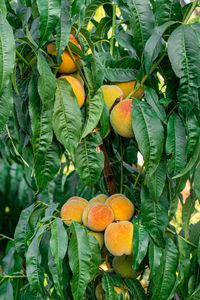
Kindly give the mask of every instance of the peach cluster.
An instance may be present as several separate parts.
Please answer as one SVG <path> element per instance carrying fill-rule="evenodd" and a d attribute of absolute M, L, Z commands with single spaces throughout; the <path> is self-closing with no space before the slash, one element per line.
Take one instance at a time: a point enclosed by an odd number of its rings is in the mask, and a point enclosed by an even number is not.
<path fill-rule="evenodd" d="M 132 255 L 133 224 L 129 221 L 133 217 L 134 211 L 134 206 L 130 200 L 126 196 L 122 194 L 115 194 L 109 197 L 103 194 L 100 194 L 88 201 L 86 199 L 79 197 L 72 197 L 62 206 L 61 213 L 61 218 L 69 227 L 72 221 L 78 222 L 88 228 L 90 234 L 93 234 L 99 243 L 100 247 L 102 247 L 104 243 L 107 249 L 112 255 L 116 256 L 127 255 Z"/>

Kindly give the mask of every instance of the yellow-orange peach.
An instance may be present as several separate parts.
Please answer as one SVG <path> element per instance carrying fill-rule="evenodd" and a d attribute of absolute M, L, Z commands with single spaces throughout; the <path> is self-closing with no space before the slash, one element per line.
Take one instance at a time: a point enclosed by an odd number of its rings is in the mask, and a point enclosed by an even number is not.
<path fill-rule="evenodd" d="M 99 232 L 100 231 L 104 231 L 109 224 L 114 221 L 114 214 L 111 208 L 104 204 L 100 203 L 94 203 L 94 206 L 89 210 L 88 217 L 88 228 L 91 230 Z"/>
<path fill-rule="evenodd" d="M 62 55 L 62 62 L 59 67 L 58 72 L 61 73 L 69 74 L 74 72 L 77 71 L 77 67 L 74 61 L 75 59 L 78 63 L 79 56 L 75 54 L 73 54 L 74 60 L 73 59 L 67 50 L 64 50 L 64 51 Z M 55 43 L 50 43 L 47 47 L 47 52 L 52 55 L 56 56 L 56 47 Z M 70 34 L 69 37 L 69 41 L 74 44 L 81 49 L 81 47 L 72 34 Z"/>
<path fill-rule="evenodd" d="M 85 203 L 81 200 L 70 200 L 72 201 L 68 201 L 62 206 L 61 213 L 61 218 L 69 227 L 72 221 L 77 221 L 78 223 L 82 223 L 82 216 L 84 208 L 87 206 L 87 203 Z"/>
<path fill-rule="evenodd" d="M 69 75 L 65 76 L 61 76 L 60 78 L 63 78 L 67 80 L 71 86 L 76 97 L 79 105 L 79 107 L 83 107 L 82 106 L 85 100 L 85 93 L 84 88 L 81 82 L 77 79 L 71 76 L 67 76 Z"/>
<path fill-rule="evenodd" d="M 84 209 L 82 216 L 82 221 L 85 226 L 88 227 L 88 214 L 90 210 L 95 204 L 96 203 L 89 203 Z"/>
<path fill-rule="evenodd" d="M 104 203 L 109 206 L 112 200 L 117 198 L 120 197 L 127 197 L 124 195 L 119 193 L 115 193 L 117 194 L 114 194 L 107 198 L 106 202 Z"/>
<path fill-rule="evenodd" d="M 108 225 L 105 231 L 104 237 L 104 241 L 107 248 L 110 253 L 115 256 L 120 256 L 124 254 L 129 255 L 133 254 L 132 253 L 132 248 L 133 232 L 134 228 L 132 223 L 128 221 L 122 221 L 118 222 L 114 222 Z"/>
<path fill-rule="evenodd" d="M 117 97 L 118 98 L 124 95 L 123 94 L 123 93 L 121 89 L 115 85 L 104 85 L 102 86 L 101 87 L 103 93 L 104 99 L 104 100 L 106 103 L 109 109 L 111 108 Z"/>
<path fill-rule="evenodd" d="M 116 273 L 120 274 L 123 278 L 135 278 L 142 272 L 133 270 L 132 265 L 132 255 L 123 255 L 121 256 L 115 256 L 112 263 L 113 263 L 113 267 Z"/>
<path fill-rule="evenodd" d="M 134 79 L 133 81 L 113 83 L 121 89 L 125 98 L 129 95 L 134 88 L 135 86 L 136 81 Z M 138 91 L 133 95 L 133 97 L 139 99 L 143 96 L 144 92 L 144 88 L 142 87 L 140 87 Z"/>
<path fill-rule="evenodd" d="M 128 198 L 124 197 L 117 197 L 111 201 L 109 206 L 111 207 L 114 213 L 115 219 L 117 221 L 123 221 L 127 220 L 127 221 L 131 219 L 134 213 L 134 206 L 130 200 Z"/>
<path fill-rule="evenodd" d="M 67 202 L 75 200 L 78 200 L 86 204 L 87 205 L 90 203 L 85 199 L 81 197 L 77 196 L 73 196 L 67 200 Z"/>
<path fill-rule="evenodd" d="M 102 249 L 104 242 L 104 238 L 103 233 L 99 232 L 89 231 L 88 234 L 93 235 L 95 237 L 99 244 L 100 248 L 101 249 Z"/>
<path fill-rule="evenodd" d="M 104 194 L 100 194 L 90 200 L 89 203 L 105 203 L 105 202 L 108 197 L 108 196 Z"/>
<path fill-rule="evenodd" d="M 120 136 L 130 138 L 134 136 L 134 135 L 132 127 L 132 118 L 131 113 L 132 99 L 126 99 L 128 100 L 123 100 L 121 101 L 112 109 L 110 117 L 110 121 L 113 128 Z"/>

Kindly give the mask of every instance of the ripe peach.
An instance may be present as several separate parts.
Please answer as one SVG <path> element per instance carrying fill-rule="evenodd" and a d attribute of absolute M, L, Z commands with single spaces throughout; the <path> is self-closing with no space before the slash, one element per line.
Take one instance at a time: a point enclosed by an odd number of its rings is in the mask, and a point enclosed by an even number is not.
<path fill-rule="evenodd" d="M 67 200 L 67 202 L 75 200 L 78 200 L 86 204 L 87 205 L 90 203 L 85 199 L 81 197 L 77 196 L 73 196 Z"/>
<path fill-rule="evenodd" d="M 71 56 L 67 50 L 64 50 L 62 57 L 62 62 L 59 67 L 58 72 L 61 73 L 69 74 L 74 72 L 77 71 L 77 67 Z M 56 47 L 55 43 L 50 43 L 47 47 L 47 51 L 48 53 L 53 55 L 56 56 Z M 69 41 L 74 44 L 81 49 L 81 47 L 72 34 L 70 34 L 69 37 Z M 75 54 L 73 54 L 74 59 L 78 62 L 79 56 Z"/>
<path fill-rule="evenodd" d="M 133 81 L 113 83 L 121 89 L 125 98 L 129 95 L 134 88 L 136 82 L 134 79 Z M 139 99 L 143 96 L 144 92 L 144 88 L 143 87 L 139 87 L 141 88 L 132 96 L 135 98 Z"/>
<path fill-rule="evenodd" d="M 133 254 L 132 253 L 132 245 L 133 233 L 134 227 L 132 223 L 128 221 L 122 221 L 118 222 L 115 222 L 108 225 L 105 231 L 104 237 L 104 241 L 107 248 L 110 253 L 115 256 L 120 256 L 124 254 L 129 255 Z"/>
<path fill-rule="evenodd" d="M 113 267 L 116 273 L 120 274 L 123 278 L 135 278 L 142 272 L 133 270 L 132 265 L 132 255 L 126 256 L 128 255 L 124 255 L 120 256 L 115 256 L 113 260 Z"/>
<path fill-rule="evenodd" d="M 125 195 L 119 193 L 115 193 L 117 194 L 114 194 L 107 198 L 106 202 L 104 203 L 109 206 L 112 200 L 117 198 L 120 197 L 125 197 Z"/>
<path fill-rule="evenodd" d="M 117 197 L 111 201 L 109 206 L 111 207 L 113 211 L 115 216 L 115 220 L 118 221 L 123 221 L 127 220 L 127 221 L 131 219 L 134 213 L 134 206 L 130 200 L 128 198 L 124 197 Z"/>
<path fill-rule="evenodd" d="M 79 80 L 73 77 L 68 75 L 69 76 L 62 76 L 59 78 L 64 78 L 68 81 L 71 86 L 76 97 L 79 105 L 79 107 L 83 107 L 82 106 L 85 100 L 85 92 L 83 86 Z"/>
<path fill-rule="evenodd" d="M 85 202 L 81 200 L 70 200 L 72 201 L 68 201 L 62 206 L 61 213 L 61 218 L 69 227 L 72 221 L 77 221 L 78 223 L 82 223 L 82 216 L 84 208 L 87 206 L 87 203 L 83 203 Z"/>
<path fill-rule="evenodd" d="M 104 99 L 109 109 L 111 108 L 116 99 L 116 98 L 120 98 L 118 97 L 123 96 L 123 93 L 121 89 L 115 85 L 105 85 L 101 86 L 101 88 L 103 93 Z"/>
<path fill-rule="evenodd" d="M 104 194 L 100 194 L 90 200 L 89 203 L 105 203 L 105 202 L 108 197 L 108 196 Z"/>
<path fill-rule="evenodd" d="M 132 127 L 132 118 L 131 113 L 132 99 L 126 99 L 128 100 L 123 100 L 121 101 L 112 109 L 110 117 L 110 121 L 113 128 L 118 134 L 124 137 L 130 138 L 134 136 L 133 130 Z"/>
<path fill-rule="evenodd" d="M 88 228 L 94 231 L 100 232 L 98 231 L 104 231 L 109 224 L 114 220 L 114 214 L 111 208 L 106 205 L 102 203 L 94 203 L 94 206 L 89 210 L 87 222 L 88 222 Z"/>
<path fill-rule="evenodd" d="M 89 203 L 84 209 L 82 216 L 82 221 L 85 226 L 88 227 L 88 214 L 90 210 L 95 204 L 96 203 Z"/>
<path fill-rule="evenodd" d="M 103 233 L 99 232 L 89 231 L 88 234 L 93 235 L 95 237 L 99 244 L 100 248 L 101 249 L 102 249 L 104 242 L 104 238 Z"/>

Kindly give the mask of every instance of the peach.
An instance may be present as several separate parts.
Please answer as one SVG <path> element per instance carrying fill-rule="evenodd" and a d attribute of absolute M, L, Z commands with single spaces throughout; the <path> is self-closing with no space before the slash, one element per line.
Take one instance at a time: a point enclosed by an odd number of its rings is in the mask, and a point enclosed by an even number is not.
<path fill-rule="evenodd" d="M 112 109 L 110 117 L 110 121 L 113 128 L 119 135 L 123 137 L 130 138 L 134 136 L 133 130 L 132 127 L 132 118 L 131 113 L 132 99 L 126 99 L 128 100 L 123 100 L 121 101 Z"/>
<path fill-rule="evenodd" d="M 61 73 L 69 74 L 74 72 L 77 71 L 77 67 L 74 61 L 75 59 L 78 63 L 79 56 L 75 54 L 73 54 L 74 60 L 73 59 L 67 50 L 64 50 L 64 51 L 62 55 L 62 62 L 59 67 L 58 72 Z M 55 43 L 50 43 L 47 47 L 47 52 L 52 55 L 56 56 L 56 47 Z M 69 41 L 74 44 L 81 49 L 81 47 L 72 34 L 70 34 L 69 37 Z"/>
<path fill-rule="evenodd" d="M 120 274 L 123 278 L 135 278 L 142 272 L 133 270 L 132 265 L 132 255 L 126 256 L 128 255 L 124 255 L 120 256 L 115 256 L 113 260 L 113 267 L 116 273 Z"/>
<path fill-rule="evenodd" d="M 91 230 L 99 232 L 100 231 L 104 231 L 109 224 L 114 221 L 114 214 L 111 208 L 106 205 L 102 203 L 94 203 L 94 206 L 89 210 L 87 222 L 88 222 L 88 228 Z"/>
<path fill-rule="evenodd" d="M 104 238 L 103 233 L 99 232 L 89 231 L 88 233 L 89 235 L 93 235 L 95 237 L 99 244 L 100 248 L 101 249 L 102 249 L 104 242 Z"/>
<path fill-rule="evenodd" d="M 123 82 L 113 83 L 121 89 L 125 98 L 129 95 L 134 88 L 135 86 L 136 81 L 134 79 L 133 81 Z M 142 87 L 140 87 L 138 91 L 133 95 L 133 97 L 139 99 L 143 96 L 144 92 L 144 88 Z"/>
<path fill-rule="evenodd" d="M 89 203 L 84 209 L 82 216 L 82 221 L 85 226 L 88 227 L 88 214 L 90 210 L 95 204 L 96 203 Z"/>
<path fill-rule="evenodd" d="M 82 106 L 85 100 L 85 93 L 84 88 L 81 82 L 77 79 L 71 76 L 67 75 L 68 76 L 62 76 L 59 78 L 63 78 L 67 80 L 71 86 L 76 97 L 79 105 L 79 107 L 83 107 Z"/>
<path fill-rule="evenodd" d="M 108 196 L 104 194 L 100 194 L 90 200 L 89 203 L 105 203 L 106 199 L 107 201 Z"/>
<path fill-rule="evenodd" d="M 134 213 L 134 206 L 130 200 L 128 198 L 124 197 L 117 197 L 111 201 L 109 206 L 111 207 L 114 213 L 115 219 L 117 221 L 123 221 L 127 220 L 127 221 L 131 219 Z"/>
<path fill-rule="evenodd" d="M 123 93 L 121 89 L 115 85 L 104 85 L 102 86 L 101 87 L 103 93 L 104 99 L 104 100 L 106 103 L 109 109 L 110 111 L 110 109 L 114 103 L 117 97 L 118 98 L 124 95 L 123 94 Z"/>
<path fill-rule="evenodd" d="M 114 194 L 107 198 L 106 202 L 104 203 L 109 206 L 112 200 L 117 198 L 120 197 L 125 197 L 125 195 L 119 193 L 115 193 L 117 194 Z"/>
<path fill-rule="evenodd" d="M 133 234 L 134 227 L 132 223 L 128 221 L 120 221 L 118 222 L 114 222 L 108 225 L 105 231 L 104 237 L 104 241 L 107 248 L 110 253 L 115 256 L 120 256 L 124 254 L 129 255 L 131 255 L 133 250 L 132 246 Z"/>
<path fill-rule="evenodd" d="M 88 204 L 83 202 L 85 201 L 79 200 L 70 200 L 72 201 L 68 201 L 62 206 L 61 213 L 61 218 L 69 227 L 72 221 L 76 221 L 81 224 L 82 222 L 82 216 L 84 209 L 87 205 Z"/>
<path fill-rule="evenodd" d="M 78 200 L 86 204 L 87 205 L 90 203 L 85 199 L 81 197 L 77 196 L 74 196 L 70 198 L 67 200 L 67 202 L 75 200 Z"/>

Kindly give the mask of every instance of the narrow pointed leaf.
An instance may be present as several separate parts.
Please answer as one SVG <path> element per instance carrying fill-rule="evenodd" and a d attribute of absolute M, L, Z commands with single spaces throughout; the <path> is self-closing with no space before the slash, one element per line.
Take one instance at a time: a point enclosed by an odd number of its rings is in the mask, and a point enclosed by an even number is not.
<path fill-rule="evenodd" d="M 184 288 L 186 284 L 186 282 L 190 279 L 188 278 L 190 275 L 190 248 L 188 244 L 181 238 L 178 235 L 178 239 L 179 257 L 179 264 L 178 277 L 179 285 L 180 285 Z M 188 288 L 184 289 L 187 290 L 187 289 Z M 187 292 L 186 290 L 185 292 Z"/>
<path fill-rule="evenodd" d="M 169 21 L 181 21 L 182 19 L 182 14 L 180 2 L 179 0 L 158 0 L 156 1 L 155 10 L 155 15 L 158 25 L 161 25 Z"/>
<path fill-rule="evenodd" d="M 90 273 L 91 279 L 92 281 L 98 272 L 99 268 L 99 267 L 101 263 L 101 253 L 99 244 L 96 238 L 92 235 L 88 235 L 88 238 L 91 252 L 90 267 Z"/>
<path fill-rule="evenodd" d="M 62 268 L 64 258 L 67 250 L 68 242 L 68 237 L 66 229 L 64 227 L 63 223 L 60 218 L 56 218 L 51 226 L 51 231 L 50 248 L 53 260 L 54 260 L 56 267 L 52 271 L 50 265 L 50 271 L 51 271 L 55 286 L 59 296 L 62 298 L 63 296 L 63 283 L 62 279 L 63 273 L 63 266 Z"/>
<path fill-rule="evenodd" d="M 182 213 L 183 230 L 186 238 L 188 238 L 189 226 L 191 216 L 195 209 L 195 202 L 191 196 L 191 194 L 186 200 L 183 206 Z"/>
<path fill-rule="evenodd" d="M 142 222 L 141 218 L 139 218 L 135 217 L 133 220 L 134 227 L 133 242 L 133 249 L 132 266 L 134 270 L 135 270 L 139 269 L 140 265 L 146 254 L 148 249 L 149 239 L 149 235 L 144 226 L 142 223 Z"/>
<path fill-rule="evenodd" d="M 56 101 L 55 99 L 53 118 L 53 128 L 57 138 L 62 145 L 72 154 L 73 154 L 78 145 L 80 140 L 81 126 L 81 112 L 79 107 L 78 102 L 74 94 L 70 84 L 64 79 L 58 79 L 57 82 Z"/>
<path fill-rule="evenodd" d="M 154 278 L 155 274 L 156 275 L 158 268 L 160 264 L 160 260 L 162 255 L 162 248 L 156 246 L 155 243 L 154 244 L 152 240 L 150 240 L 149 249 L 149 262 L 151 273 L 151 278 Z"/>
<path fill-rule="evenodd" d="M 175 171 L 178 172 L 183 170 L 185 166 L 186 162 L 186 144 L 185 129 L 183 124 L 181 120 L 178 115 L 174 114 L 172 114 L 168 120 L 167 129 L 166 149 L 166 153 L 167 155 L 171 155 L 168 165 L 169 172 Z"/>
<path fill-rule="evenodd" d="M 143 222 L 146 228 L 156 244 L 159 246 L 163 245 L 164 241 L 163 240 L 163 233 L 165 228 L 168 223 L 168 205 L 167 198 L 165 194 L 165 193 L 160 197 L 159 201 L 154 201 L 151 197 L 149 192 L 147 188 L 143 186 L 141 192 L 141 210 L 142 214 Z"/>
<path fill-rule="evenodd" d="M 104 4 L 106 4 L 110 2 L 111 4 L 111 0 L 93 0 L 86 8 L 84 22 L 83 27 L 87 28 L 87 26 L 90 20 L 91 20 L 97 9 L 99 7 Z"/>
<path fill-rule="evenodd" d="M 1 0 L 0 5 L 0 22 L 3 23 L 4 23 L 6 19 L 7 9 L 6 5 L 5 0 Z"/>
<path fill-rule="evenodd" d="M 13 103 L 13 95 L 11 79 L 9 83 L 8 82 L 8 87 L 4 88 L 4 89 L 0 97 L 0 134 L 1 134 L 5 127 L 9 119 L 10 115 L 12 111 Z"/>
<path fill-rule="evenodd" d="M 180 78 L 180 82 L 178 92 L 178 99 L 180 103 L 180 107 L 185 115 L 189 113 L 193 108 L 197 102 L 198 96 L 198 89 L 200 86 L 200 45 L 197 39 L 196 33 L 192 28 L 187 25 L 182 25 L 173 31 L 168 40 L 168 54 L 171 64 L 176 76 Z"/>
<path fill-rule="evenodd" d="M 140 57 L 144 49 L 145 45 L 147 41 L 152 33 L 154 26 L 154 16 L 150 4 L 148 0 L 127 0 L 127 3 L 130 10 L 130 19 L 132 31 L 133 39 L 133 45 L 136 50 L 137 53 Z"/>
<path fill-rule="evenodd" d="M 87 107 L 87 117 L 84 129 L 83 128 L 82 138 L 86 137 L 97 125 L 99 121 L 103 110 L 104 104 L 104 99 L 101 87 L 97 92 L 92 98 L 88 100 Z"/>
<path fill-rule="evenodd" d="M 94 132 L 86 137 L 87 138 L 82 139 L 76 151 L 74 164 L 77 172 L 83 181 L 88 185 L 92 187 L 98 180 L 104 166 L 104 158 L 103 153 L 99 150 L 99 146 L 102 142 L 102 140 L 99 134 Z"/>
<path fill-rule="evenodd" d="M 187 135 L 187 157 L 189 158 L 193 155 L 198 143 L 199 138 L 200 134 L 200 130 L 198 121 L 195 114 L 192 112 L 189 114 L 187 114 L 186 118 L 185 118 Z"/>
<path fill-rule="evenodd" d="M 141 153 L 142 153 L 144 160 L 146 170 L 149 175 L 153 174 L 157 168 L 159 164 L 163 150 L 164 134 L 164 129 L 161 123 L 154 110 L 150 109 L 149 105 L 144 102 L 134 99 L 132 103 L 133 103 L 132 108 L 132 125 L 135 136 Z"/>
<path fill-rule="evenodd" d="M 147 102 L 153 109 L 157 115 L 160 120 L 164 123 L 167 124 L 167 120 L 165 111 L 162 105 L 160 105 L 158 98 L 158 96 L 155 91 L 154 89 L 150 88 L 146 88 L 145 91 L 145 98 Z"/>
<path fill-rule="evenodd" d="M 114 276 L 113 276 L 107 272 L 104 272 L 103 275 L 102 282 L 102 286 L 105 293 L 105 299 L 108 300 L 118 300 L 117 294 L 115 290 L 114 291 L 115 280 Z M 117 277 L 116 280 L 118 280 Z"/>
<path fill-rule="evenodd" d="M 74 300 L 78 300 L 82 298 L 85 292 L 87 286 L 90 281 L 90 266 L 91 252 L 88 239 L 88 235 L 85 229 L 81 227 L 81 225 L 73 221 L 70 227 L 71 231 L 71 238 L 69 244 L 68 252 L 70 268 L 72 269 L 73 276 L 70 282 L 72 292 Z"/>
<path fill-rule="evenodd" d="M 161 259 L 161 263 L 155 278 L 154 283 L 154 287 L 153 291 L 152 300 L 166 300 L 170 294 L 175 284 L 176 280 L 176 273 L 178 262 L 178 251 L 174 243 L 171 239 L 168 239 L 166 244 L 166 248 L 163 252 Z"/>
<path fill-rule="evenodd" d="M 13 293 L 13 287 L 10 281 L 11 280 L 7 280 L 3 282 L 4 283 L 0 285 L 0 299 L 3 300 L 14 300 Z"/>
<path fill-rule="evenodd" d="M 49 38 L 56 26 L 58 22 L 60 17 L 61 5 L 61 0 L 45 0 L 47 1 L 41 0 L 37 0 L 37 4 L 40 16 L 40 25 L 39 29 L 40 37 L 40 46 L 44 45 Z"/>
<path fill-rule="evenodd" d="M 199 164 L 195 171 L 194 182 L 194 188 L 196 196 L 200 203 L 200 164 Z"/>
<path fill-rule="evenodd" d="M 162 193 L 165 185 L 166 177 L 166 172 L 167 172 L 165 163 L 162 161 L 161 161 L 156 170 L 151 176 L 146 175 L 145 181 L 151 195 L 154 200 L 158 200 Z"/>
<path fill-rule="evenodd" d="M 126 284 L 130 290 L 131 294 L 134 298 L 132 299 L 139 300 L 145 300 L 147 299 L 144 288 L 142 286 L 139 280 L 138 280 L 134 278 L 126 278 L 125 281 Z"/>

